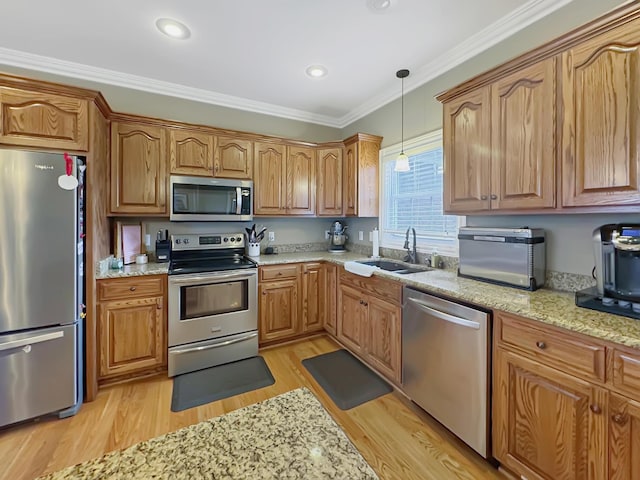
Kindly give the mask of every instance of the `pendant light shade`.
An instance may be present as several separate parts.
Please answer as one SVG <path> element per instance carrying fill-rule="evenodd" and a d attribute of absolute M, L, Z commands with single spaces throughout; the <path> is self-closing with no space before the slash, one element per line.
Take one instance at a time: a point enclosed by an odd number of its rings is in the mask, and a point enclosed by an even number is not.
<path fill-rule="evenodd" d="M 406 69 L 403 69 L 396 72 L 396 76 L 401 79 L 402 90 L 401 91 L 401 151 L 395 162 L 394 171 L 399 172 L 406 172 L 410 170 L 409 160 L 408 156 L 404 152 L 403 144 L 404 140 L 404 78 L 408 77 L 410 72 Z"/>

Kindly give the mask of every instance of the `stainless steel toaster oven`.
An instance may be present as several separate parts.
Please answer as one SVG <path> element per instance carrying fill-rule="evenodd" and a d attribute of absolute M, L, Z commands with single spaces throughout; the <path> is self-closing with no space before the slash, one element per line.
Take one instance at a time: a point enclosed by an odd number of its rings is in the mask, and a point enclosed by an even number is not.
<path fill-rule="evenodd" d="M 536 290 L 544 285 L 546 273 L 545 238 L 544 229 L 511 228 L 461 227 L 459 231 L 459 276 L 472 278 L 499 284 L 532 290 Z"/>

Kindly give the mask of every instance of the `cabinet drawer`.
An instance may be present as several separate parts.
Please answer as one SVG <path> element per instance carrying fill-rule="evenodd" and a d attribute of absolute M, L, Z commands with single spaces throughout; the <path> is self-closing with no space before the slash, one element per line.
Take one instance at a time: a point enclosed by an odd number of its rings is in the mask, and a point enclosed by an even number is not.
<path fill-rule="evenodd" d="M 98 292 L 98 301 L 104 301 L 136 297 L 161 296 L 164 294 L 164 286 L 168 278 L 162 274 L 157 276 L 141 277 L 135 277 L 116 279 L 102 279 L 97 282 Z"/>
<path fill-rule="evenodd" d="M 402 302 L 402 284 L 391 280 L 387 280 L 377 276 L 368 277 L 364 277 L 345 271 L 343 267 L 340 272 L 340 283 L 350 285 L 366 293 L 371 294 L 381 299 L 392 303 L 399 306 Z"/>
<path fill-rule="evenodd" d="M 298 278 L 298 264 L 289 264 L 287 265 L 282 265 L 266 266 L 260 267 L 260 280 L 266 281 L 267 280 L 276 280 L 288 278 Z"/>
<path fill-rule="evenodd" d="M 634 399 L 640 401 L 640 354 L 636 355 L 615 349 L 613 351 L 613 385 L 628 394 Z"/>
<path fill-rule="evenodd" d="M 497 317 L 500 323 L 499 340 L 503 345 L 519 349 L 534 357 L 540 362 L 557 368 L 565 372 L 575 374 L 584 378 L 605 381 L 605 347 L 600 345 L 590 343 L 581 339 L 561 334 L 553 330 L 545 330 L 532 327 L 530 323 L 498 312 Z"/>

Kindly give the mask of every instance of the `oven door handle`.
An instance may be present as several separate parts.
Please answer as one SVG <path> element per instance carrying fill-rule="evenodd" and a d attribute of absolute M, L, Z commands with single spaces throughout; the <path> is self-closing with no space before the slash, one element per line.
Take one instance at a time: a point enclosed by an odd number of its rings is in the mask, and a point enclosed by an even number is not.
<path fill-rule="evenodd" d="M 255 332 L 242 337 L 213 344 L 189 348 L 178 350 L 172 350 L 171 353 L 180 354 L 188 353 L 222 347 L 242 342 L 256 337 L 259 334 Z"/>
<path fill-rule="evenodd" d="M 216 273 L 204 275 L 182 276 L 178 278 L 169 276 L 169 283 L 177 285 L 193 284 L 203 282 L 216 282 L 220 280 L 232 280 L 250 278 L 257 275 L 257 271 L 249 271 L 251 272 L 233 273 Z"/>

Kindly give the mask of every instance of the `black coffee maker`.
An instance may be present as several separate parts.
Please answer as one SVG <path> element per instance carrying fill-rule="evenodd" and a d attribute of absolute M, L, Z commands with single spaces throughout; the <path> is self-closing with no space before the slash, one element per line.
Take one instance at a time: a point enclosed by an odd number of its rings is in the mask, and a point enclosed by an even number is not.
<path fill-rule="evenodd" d="M 625 302 L 640 303 L 640 224 L 607 224 L 594 230 L 593 237 L 596 267 L 597 293 L 604 298 L 610 298 Z"/>

